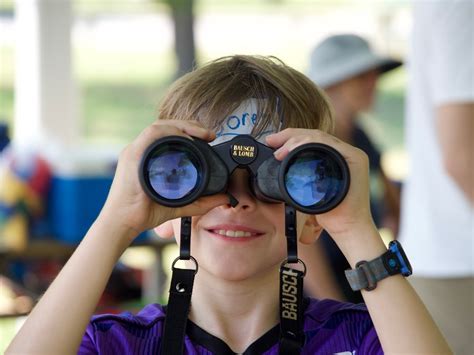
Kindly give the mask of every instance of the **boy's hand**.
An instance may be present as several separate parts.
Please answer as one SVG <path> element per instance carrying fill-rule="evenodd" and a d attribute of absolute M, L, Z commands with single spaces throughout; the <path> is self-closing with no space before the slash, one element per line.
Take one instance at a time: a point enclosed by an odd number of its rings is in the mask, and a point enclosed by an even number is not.
<path fill-rule="evenodd" d="M 201 198 L 189 205 L 178 208 L 171 208 L 159 205 L 148 197 L 143 190 L 138 177 L 139 166 L 143 155 L 148 146 L 161 137 L 172 135 L 177 135 L 190 138 L 192 136 L 209 141 L 215 138 L 214 133 L 201 126 L 201 124 L 195 121 L 158 120 L 146 129 L 129 145 L 124 149 L 120 155 L 113 183 L 106 202 L 99 218 L 105 219 L 109 223 L 118 224 L 126 230 L 130 242 L 140 233 L 146 230 L 151 229 L 171 219 L 184 216 L 191 216 L 204 214 L 211 209 L 228 202 L 228 197 L 222 194 Z"/>
<path fill-rule="evenodd" d="M 370 209 L 369 196 L 369 168 L 368 157 L 363 151 L 344 142 L 331 135 L 318 130 L 310 129 L 297 129 L 289 128 L 278 133 L 267 136 L 267 144 L 272 147 L 277 149 L 274 156 L 279 160 L 283 160 L 288 154 L 291 151 L 297 147 L 309 143 L 322 143 L 330 146 L 336 149 L 343 156 L 347 163 L 350 171 L 351 178 L 349 190 L 344 200 L 334 209 L 325 213 L 316 216 L 317 222 L 334 238 L 337 243 L 342 242 L 345 237 L 353 235 L 355 230 L 361 230 L 361 227 L 373 225 Z"/>

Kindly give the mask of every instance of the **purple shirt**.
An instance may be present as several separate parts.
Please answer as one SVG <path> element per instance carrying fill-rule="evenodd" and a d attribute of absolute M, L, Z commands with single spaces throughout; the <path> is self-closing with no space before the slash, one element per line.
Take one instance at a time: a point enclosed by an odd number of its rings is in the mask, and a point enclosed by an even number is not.
<path fill-rule="evenodd" d="M 342 303 L 331 300 L 319 300 L 310 299 L 304 313 L 304 328 L 306 339 L 301 355 L 318 354 L 362 355 L 383 354 L 378 337 L 365 305 L 359 304 Z M 79 350 L 78 354 L 158 354 L 164 322 L 165 314 L 162 305 L 152 304 L 142 309 L 138 314 L 124 313 L 120 315 L 104 315 L 94 316 L 88 326 Z M 207 332 L 192 322 L 188 321 L 185 342 L 185 353 L 195 355 L 234 354 L 228 346 L 221 340 Z M 277 325 L 249 346 L 243 354 L 260 354 L 269 355 L 278 354 L 279 326 Z"/>

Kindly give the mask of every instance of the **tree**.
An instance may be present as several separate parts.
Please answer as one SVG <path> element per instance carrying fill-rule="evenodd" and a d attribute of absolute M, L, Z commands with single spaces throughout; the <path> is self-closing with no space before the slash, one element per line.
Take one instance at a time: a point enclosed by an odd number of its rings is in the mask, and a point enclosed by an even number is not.
<path fill-rule="evenodd" d="M 193 69 L 196 59 L 194 37 L 194 14 L 193 10 L 194 0 L 164 0 L 170 6 L 173 18 L 175 39 L 175 51 L 178 64 L 176 75 L 176 77 L 179 77 Z"/>

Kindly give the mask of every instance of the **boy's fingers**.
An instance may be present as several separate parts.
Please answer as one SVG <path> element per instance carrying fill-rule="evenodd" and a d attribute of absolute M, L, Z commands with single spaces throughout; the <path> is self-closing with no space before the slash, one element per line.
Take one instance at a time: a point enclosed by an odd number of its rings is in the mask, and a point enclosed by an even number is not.
<path fill-rule="evenodd" d="M 297 134 L 298 129 L 288 128 L 276 133 L 267 136 L 266 139 L 267 144 L 271 147 L 276 148 L 281 147 L 286 141 L 292 137 Z"/>
<path fill-rule="evenodd" d="M 189 125 L 190 126 L 186 126 L 183 128 L 183 132 L 195 137 L 208 141 L 215 139 L 215 133 L 205 128 L 202 128 L 197 126 Z"/>
<path fill-rule="evenodd" d="M 297 147 L 312 142 L 325 144 L 331 146 L 344 156 L 344 158 L 350 158 L 354 153 L 354 147 L 351 146 L 335 137 L 319 130 L 293 129 L 287 129 L 272 135 L 267 136 L 267 144 L 272 147 L 277 149 L 274 154 L 277 159 L 281 160 L 285 158 L 287 154 Z"/>
<path fill-rule="evenodd" d="M 201 123 L 197 121 L 179 120 L 158 120 L 153 124 L 158 126 L 167 125 L 176 127 L 186 134 L 208 141 L 215 138 L 215 133 L 208 129 L 204 127 Z"/>
<path fill-rule="evenodd" d="M 160 125 L 152 124 L 143 131 L 139 136 L 132 144 L 141 152 L 143 151 L 150 145 L 155 141 L 162 137 L 172 135 L 177 135 L 185 137 L 191 139 L 191 136 L 185 133 L 177 127 L 173 126 L 165 125 Z"/>
<path fill-rule="evenodd" d="M 165 136 L 176 135 L 185 137 L 191 139 L 194 137 L 209 141 L 215 138 L 215 133 L 201 126 L 201 124 L 193 121 L 176 121 L 158 120 L 141 132 L 140 136 L 131 144 L 136 148 L 138 152 L 142 152 L 155 141 Z"/>
<path fill-rule="evenodd" d="M 315 138 L 311 136 L 307 135 L 303 135 L 301 136 L 293 136 L 274 152 L 275 157 L 280 160 L 286 157 L 287 154 L 297 147 L 304 144 L 315 142 Z"/>
<path fill-rule="evenodd" d="M 266 141 L 269 146 L 275 148 L 283 148 L 283 147 L 287 150 L 291 150 L 298 146 L 306 143 L 319 141 L 320 137 L 322 137 L 325 133 L 316 129 L 312 130 L 292 128 L 288 128 L 280 132 L 270 135 L 266 137 Z"/>

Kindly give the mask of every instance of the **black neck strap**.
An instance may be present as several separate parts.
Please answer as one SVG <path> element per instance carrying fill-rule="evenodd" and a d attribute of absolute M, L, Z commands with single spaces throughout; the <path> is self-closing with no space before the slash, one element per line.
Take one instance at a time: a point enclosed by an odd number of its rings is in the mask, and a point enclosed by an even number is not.
<path fill-rule="evenodd" d="M 303 281 L 306 271 L 306 265 L 297 257 L 296 211 L 292 206 L 285 205 L 285 226 L 288 258 L 282 264 L 280 268 L 280 330 L 279 355 L 296 355 L 300 353 L 305 340 L 303 329 Z M 290 264 L 297 264 L 301 263 L 303 267 L 303 271 L 288 267 Z"/>
<path fill-rule="evenodd" d="M 198 266 L 197 262 L 190 254 L 191 226 L 191 217 L 182 217 L 181 222 L 180 249 L 180 256 L 174 260 L 172 267 L 172 278 L 169 293 L 169 298 L 164 327 L 163 338 L 160 350 L 160 354 L 175 354 L 179 355 L 184 353 L 184 340 L 192 293 L 195 275 L 198 270 Z M 180 260 L 191 260 L 195 263 L 196 269 L 184 269 L 176 268 L 175 265 Z"/>
<path fill-rule="evenodd" d="M 191 256 L 190 250 L 191 236 L 191 227 L 192 221 L 191 217 L 182 217 L 181 219 L 180 236 L 180 254 L 179 259 L 182 260 L 189 260 Z"/>
<path fill-rule="evenodd" d="M 297 246 L 296 213 L 295 208 L 291 206 L 285 204 L 285 232 L 287 244 L 287 259 L 288 263 L 298 263 Z"/>

